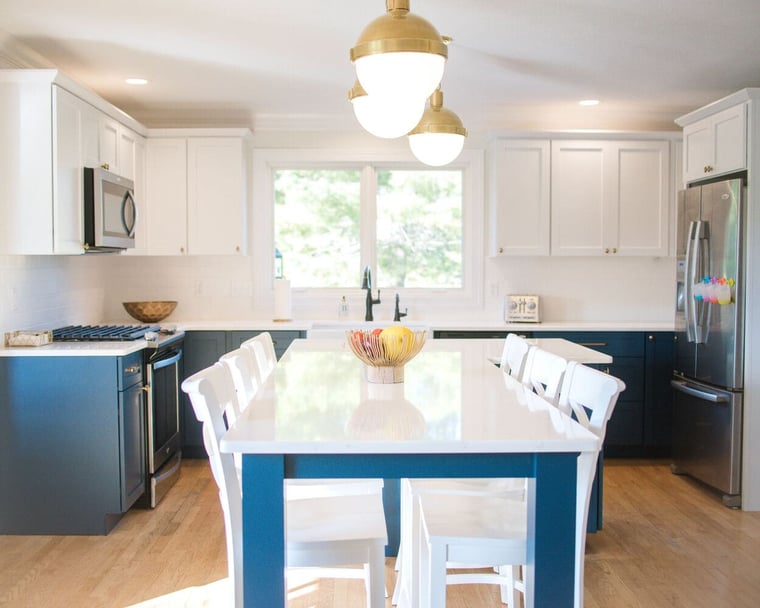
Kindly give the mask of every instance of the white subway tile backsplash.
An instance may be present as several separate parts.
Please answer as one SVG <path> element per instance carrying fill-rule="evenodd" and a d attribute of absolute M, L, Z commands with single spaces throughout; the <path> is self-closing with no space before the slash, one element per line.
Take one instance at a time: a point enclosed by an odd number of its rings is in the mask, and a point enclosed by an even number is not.
<path fill-rule="evenodd" d="M 240 256 L 174 257 L 150 257 L 107 255 L 86 256 L 0 256 L 0 332 L 18 329 L 45 329 L 74 323 L 135 322 L 123 309 L 122 302 L 134 300 L 178 300 L 177 310 L 166 320 L 224 320 L 269 319 L 272 314 L 272 301 L 257 301 L 254 291 L 253 258 Z M 538 257 L 534 258 L 493 258 L 485 260 L 484 306 L 476 310 L 447 310 L 445 297 L 434 310 L 422 310 L 411 294 L 402 299 L 402 306 L 409 306 L 409 320 L 444 320 L 503 321 L 503 297 L 510 293 L 538 294 L 542 297 L 542 319 L 546 321 L 634 321 L 671 322 L 673 311 L 675 263 L 673 258 L 605 258 Z M 363 319 L 363 301 L 358 288 L 339 293 L 328 308 L 294 291 L 293 308 L 295 319 L 337 319 L 337 304 L 342 294 L 348 296 L 352 318 Z M 393 290 L 383 290 L 383 304 L 377 307 L 378 319 L 391 319 L 393 310 Z"/>

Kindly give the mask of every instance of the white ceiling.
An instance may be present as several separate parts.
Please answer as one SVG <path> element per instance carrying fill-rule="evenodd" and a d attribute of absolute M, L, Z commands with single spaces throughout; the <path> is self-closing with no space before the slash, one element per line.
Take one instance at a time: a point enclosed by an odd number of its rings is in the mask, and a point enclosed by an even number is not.
<path fill-rule="evenodd" d="M 441 34 L 453 37 L 443 83 L 445 106 L 456 112 L 470 130 L 555 129 L 673 130 L 673 118 L 747 86 L 760 86 L 760 0 L 411 0 L 411 11 L 429 20 Z M 355 78 L 348 54 L 365 25 L 385 11 L 384 0 L 65 0 L 0 0 L 0 30 L 148 126 L 249 126 L 255 129 L 275 125 L 316 125 L 357 130 L 346 95 Z M 137 75 L 151 80 L 146 87 L 129 87 L 123 79 Z M 580 108 L 577 100 L 597 97 L 603 103 L 595 108 Z"/>

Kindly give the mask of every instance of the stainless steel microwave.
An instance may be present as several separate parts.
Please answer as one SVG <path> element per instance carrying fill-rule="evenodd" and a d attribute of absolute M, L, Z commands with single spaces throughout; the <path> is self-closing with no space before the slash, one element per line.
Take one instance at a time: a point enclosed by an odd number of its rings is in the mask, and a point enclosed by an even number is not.
<path fill-rule="evenodd" d="M 134 184 L 132 180 L 117 175 L 102 168 L 86 168 L 84 170 L 84 244 L 85 252 L 103 252 L 116 251 L 135 247 L 135 232 L 138 210 L 134 195 Z"/>

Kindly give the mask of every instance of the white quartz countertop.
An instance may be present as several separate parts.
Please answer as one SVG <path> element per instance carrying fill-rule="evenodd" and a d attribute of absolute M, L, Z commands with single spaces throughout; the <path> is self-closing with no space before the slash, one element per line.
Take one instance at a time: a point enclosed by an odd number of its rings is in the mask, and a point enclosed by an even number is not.
<path fill-rule="evenodd" d="M 43 346 L 33 347 L 0 347 L 0 357 L 27 356 L 124 356 L 145 349 L 148 344 L 146 340 L 133 340 L 135 341 L 91 342 L 55 342 Z"/>
<path fill-rule="evenodd" d="M 363 365 L 342 340 L 297 340 L 278 364 L 242 415 L 222 440 L 222 451 L 250 453 L 461 453 L 585 451 L 597 449 L 598 440 L 594 435 L 531 392 L 488 361 L 501 346 L 495 340 L 430 340 L 414 359 L 405 365 L 403 384 L 374 384 L 367 382 Z"/>
<path fill-rule="evenodd" d="M 484 331 L 513 331 L 517 332 L 550 331 L 674 331 L 674 322 L 646 321 L 552 321 L 537 323 L 508 323 L 496 320 L 487 321 L 407 319 L 401 323 L 411 326 L 425 326 L 433 330 Z M 263 319 L 252 319 L 248 320 L 228 320 L 198 321 L 190 320 L 174 321 L 170 322 L 185 331 L 219 330 L 224 331 L 255 330 L 277 331 L 307 331 L 317 326 L 335 326 L 344 325 L 348 328 L 361 326 L 366 323 L 360 319 L 348 320 L 326 319 L 297 320 L 281 322 Z M 391 320 L 375 320 L 374 325 L 393 324 Z"/>

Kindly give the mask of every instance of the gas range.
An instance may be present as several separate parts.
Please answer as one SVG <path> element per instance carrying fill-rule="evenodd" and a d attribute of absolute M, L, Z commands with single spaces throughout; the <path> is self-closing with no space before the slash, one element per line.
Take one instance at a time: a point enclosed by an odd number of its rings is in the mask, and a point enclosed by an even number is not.
<path fill-rule="evenodd" d="M 149 332 L 159 333 L 160 325 L 72 325 L 52 330 L 53 341 L 74 341 L 78 342 L 87 341 L 131 341 L 140 339 L 144 339 Z"/>

